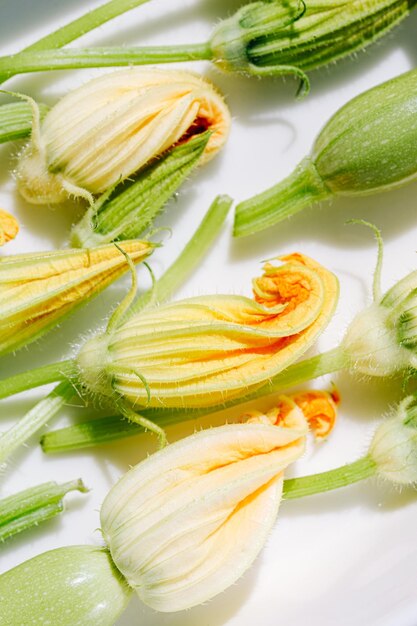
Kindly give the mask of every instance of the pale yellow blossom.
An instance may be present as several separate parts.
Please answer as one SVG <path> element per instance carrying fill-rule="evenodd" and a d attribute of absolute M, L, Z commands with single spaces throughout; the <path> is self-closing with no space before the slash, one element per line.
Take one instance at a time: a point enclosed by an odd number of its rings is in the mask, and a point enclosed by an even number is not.
<path fill-rule="evenodd" d="M 10 214 L 2 209 L 0 209 L 0 246 L 14 239 L 17 235 L 19 231 L 19 225 L 16 219 Z"/>
<path fill-rule="evenodd" d="M 129 269 L 125 256 L 114 244 L 84 250 L 76 249 L 21 254 L 0 258 L 0 355 L 20 347 L 37 338 L 48 330 L 77 306 L 98 293 Z M 120 243 L 119 247 L 130 256 L 132 262 L 137 263 L 145 259 L 152 251 L 155 246 L 145 241 L 133 240 Z"/>
<path fill-rule="evenodd" d="M 92 202 L 94 194 L 100 194 L 131 175 L 173 146 L 207 130 L 212 132 L 201 161 L 209 159 L 222 147 L 227 138 L 230 124 L 230 113 L 220 94 L 209 82 L 195 74 L 184 71 L 132 68 L 106 74 L 90 81 L 66 95 L 48 112 L 39 128 L 35 127 L 30 141 L 22 152 L 16 172 L 20 192 L 28 201 L 36 203 L 56 203 L 72 196 L 81 196 Z"/>
<path fill-rule="evenodd" d="M 233 584 L 252 563 L 262 548 L 275 521 L 282 495 L 284 470 L 303 454 L 308 426 L 301 410 L 290 400 L 291 409 L 278 426 L 264 423 L 261 416 L 248 423 L 227 425 L 203 431 L 168 446 L 131 469 L 109 492 L 101 508 L 101 528 L 115 564 L 144 603 L 159 611 L 169 612 L 182 610 L 204 602 Z"/>

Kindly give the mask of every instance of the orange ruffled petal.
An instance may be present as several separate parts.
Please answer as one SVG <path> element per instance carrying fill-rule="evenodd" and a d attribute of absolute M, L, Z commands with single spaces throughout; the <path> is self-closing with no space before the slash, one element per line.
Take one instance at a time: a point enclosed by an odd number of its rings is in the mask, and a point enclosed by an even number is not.
<path fill-rule="evenodd" d="M 316 439 L 323 439 L 327 437 L 334 428 L 337 416 L 337 405 L 340 401 L 340 397 L 337 391 L 332 393 L 316 390 L 312 390 L 307 392 L 291 395 L 298 407 L 300 407 L 304 414 Z"/>
<path fill-rule="evenodd" d="M 340 394 L 335 390 L 331 393 L 319 390 L 309 390 L 309 391 L 280 396 L 272 408 L 265 412 L 253 411 L 249 412 L 242 416 L 241 420 L 250 423 L 261 423 L 294 428 L 300 419 L 304 419 L 308 422 L 310 429 L 313 433 L 316 439 L 320 440 L 326 438 L 331 432 L 335 426 L 337 415 L 337 406 L 340 401 Z"/>

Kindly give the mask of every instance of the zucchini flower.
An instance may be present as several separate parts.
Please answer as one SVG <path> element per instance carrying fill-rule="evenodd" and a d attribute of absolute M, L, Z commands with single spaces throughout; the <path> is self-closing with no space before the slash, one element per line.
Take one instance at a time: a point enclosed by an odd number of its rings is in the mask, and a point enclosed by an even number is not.
<path fill-rule="evenodd" d="M 337 195 L 348 196 L 361 196 L 393 189 L 415 180 L 417 176 L 417 109 L 416 104 L 417 70 L 413 70 L 371 89 L 350 101 L 337 112 L 324 127 L 315 142 L 311 155 L 303 160 L 289 177 L 277 185 L 239 204 L 236 208 L 234 231 L 235 236 L 244 236 L 265 229 L 305 208 Z"/>
<path fill-rule="evenodd" d="M 1 209 L 0 210 L 0 246 L 14 239 L 17 235 L 19 230 L 19 226 L 17 221 L 12 215 Z"/>
<path fill-rule="evenodd" d="M 35 203 L 58 203 L 70 197 L 81 197 L 93 204 L 93 196 L 109 190 L 175 145 L 189 141 L 195 135 L 210 129 L 211 133 L 200 162 L 208 161 L 226 142 L 230 124 L 230 114 L 222 98 L 211 84 L 196 75 L 183 71 L 141 70 L 133 68 L 104 75 L 89 82 L 68 94 L 48 111 L 41 125 L 36 113 L 31 139 L 21 153 L 16 172 L 20 193 L 29 201 Z"/>
<path fill-rule="evenodd" d="M 95 609 L 100 612 L 100 624 L 110 626 L 123 605 L 122 599 L 133 589 L 145 603 L 159 611 L 178 611 L 206 601 L 232 584 L 251 564 L 264 545 L 276 517 L 281 498 L 290 500 L 338 489 L 372 477 L 382 478 L 400 486 L 417 484 L 417 396 L 406 397 L 392 416 L 378 426 L 367 453 L 356 461 L 321 473 L 282 480 L 286 468 L 302 454 L 308 429 L 307 420 L 292 399 L 283 396 L 279 409 L 250 418 L 247 423 L 222 426 L 198 433 L 169 446 L 134 467 L 109 491 L 101 510 L 101 526 L 111 554 L 84 546 L 59 549 L 39 556 L 0 576 L 0 600 L 6 624 L 27 623 L 29 606 L 32 620 L 48 608 L 48 618 L 62 626 L 74 626 L 73 606 L 77 620 L 85 626 L 93 626 L 97 623 Z M 82 558 L 84 577 L 77 577 L 77 587 L 70 583 L 77 571 Z M 26 602 L 16 603 L 10 589 L 25 597 Z M 99 555 L 103 563 L 99 567 L 93 562 Z M 90 551 L 92 556 L 91 564 L 86 557 Z M 275 412 L 278 420 L 270 419 Z"/>
<path fill-rule="evenodd" d="M 278 425 L 272 425 L 267 416 L 252 418 L 251 423 L 226 425 L 200 432 L 171 445 L 140 463 L 124 475 L 108 494 L 101 508 L 101 528 L 115 565 L 144 603 L 159 611 L 170 612 L 186 609 L 206 601 L 235 582 L 252 563 L 262 548 L 275 521 L 282 494 L 284 470 L 303 454 L 308 425 L 302 413 L 288 398 L 287 413 Z"/>
<path fill-rule="evenodd" d="M 366 47 L 389 32 L 409 15 L 417 0 L 301 0 L 260 0 L 245 5 L 229 18 L 218 23 L 208 41 L 186 44 L 145 47 L 134 47 L 66 48 L 62 50 L 42 49 L 23 51 L 18 54 L 0 58 L 0 76 L 6 77 L 25 72 L 36 72 L 45 70 L 136 65 L 185 61 L 211 61 L 225 71 L 242 73 L 259 77 L 293 74 L 300 78 L 307 90 L 308 80 L 305 72 L 326 65 Z"/>
<path fill-rule="evenodd" d="M 245 5 L 229 18 L 219 23 L 211 38 L 211 48 L 215 60 L 225 71 L 236 71 L 259 76 L 293 74 L 300 77 L 308 86 L 308 80 L 304 72 L 325 65 L 365 47 L 383 35 L 408 15 L 415 2 L 407 0 L 326 0 L 288 0 L 284 2 L 272 2 L 265 0 Z"/>
<path fill-rule="evenodd" d="M 131 316 L 127 321 L 89 340 L 76 357 L 80 382 L 92 396 L 105 396 L 123 412 L 126 408 L 126 400 L 130 406 L 171 407 L 209 407 L 243 395 L 260 387 L 273 376 L 298 358 L 313 342 L 328 323 L 334 311 L 338 295 L 338 285 L 336 277 L 309 257 L 298 254 L 280 257 L 282 265 L 265 264 L 263 275 L 253 281 L 254 299 L 241 296 L 220 295 L 196 297 L 162 306 L 156 309 Z"/>
<path fill-rule="evenodd" d="M 39 338 L 76 307 L 100 292 L 130 268 L 123 253 L 127 253 L 135 264 L 142 261 L 153 252 L 154 245 L 145 241 L 134 240 L 125 242 L 118 247 L 112 244 L 86 250 L 67 250 L 21 254 L 0 258 L 0 356 Z"/>
<path fill-rule="evenodd" d="M 100 625 L 111 626 L 125 606 L 131 593 L 135 590 L 144 603 L 159 611 L 172 612 L 188 608 L 208 600 L 234 583 L 253 562 L 263 547 L 276 518 L 283 491 L 285 469 L 303 454 L 309 424 L 302 411 L 290 397 L 282 396 L 269 412 L 243 416 L 245 423 L 226 425 L 199 432 L 173 444 L 136 465 L 115 484 L 103 502 L 100 517 L 106 549 L 83 546 L 65 547 L 42 554 L 0 576 L 0 598 L 3 622 L 25 624 L 47 614 L 51 623 L 67 626 L 78 624 L 95 626 L 98 617 Z M 10 588 L 25 598 L 25 602 L 17 603 L 11 599 Z"/>

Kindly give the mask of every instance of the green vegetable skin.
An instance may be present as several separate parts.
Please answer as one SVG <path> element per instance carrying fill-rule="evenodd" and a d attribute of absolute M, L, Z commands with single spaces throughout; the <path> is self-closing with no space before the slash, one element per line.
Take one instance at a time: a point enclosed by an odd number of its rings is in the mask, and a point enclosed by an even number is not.
<path fill-rule="evenodd" d="M 277 185 L 258 195 L 239 204 L 236 209 L 234 232 L 235 236 L 244 236 L 264 229 L 301 210 L 333 195 L 367 195 L 401 186 L 417 178 L 417 70 L 413 70 L 372 89 L 351 100 L 333 116 L 318 136 L 310 156 L 303 160 L 289 177 Z"/>
<path fill-rule="evenodd" d="M 124 579 L 114 565 L 108 552 L 103 549 L 87 546 L 70 546 L 49 551 L 25 562 L 0 576 L 0 622 L 2 626 L 28 626 L 32 624 L 58 626 L 111 626 L 125 608 L 130 598 L 131 592 Z"/>

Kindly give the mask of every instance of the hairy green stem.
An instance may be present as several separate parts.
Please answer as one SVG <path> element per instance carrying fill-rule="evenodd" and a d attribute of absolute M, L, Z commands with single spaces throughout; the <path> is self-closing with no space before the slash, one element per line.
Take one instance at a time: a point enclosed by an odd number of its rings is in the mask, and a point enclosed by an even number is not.
<path fill-rule="evenodd" d="M 327 188 L 317 171 L 312 159 L 306 158 L 298 166 L 286 179 L 263 192 L 237 205 L 236 210 L 234 228 L 234 236 L 238 237 L 249 235 L 272 226 L 317 202 L 323 201 L 332 195 L 331 191 Z"/>
<path fill-rule="evenodd" d="M 0 399 L 8 397 L 36 387 L 45 385 L 50 383 L 62 381 L 72 378 L 76 373 L 76 367 L 73 360 L 72 359 L 51 364 L 21 373 L 0 381 Z"/>
<path fill-rule="evenodd" d="M 295 499 L 313 495 L 344 487 L 376 475 L 377 471 L 377 465 L 368 455 L 359 460 L 335 469 L 328 471 L 307 476 L 284 480 L 283 498 L 287 499 Z"/>
<path fill-rule="evenodd" d="M 0 75 L 9 77 L 18 74 L 44 71 L 102 67 L 125 66 L 207 60 L 212 60 L 212 52 L 208 43 L 175 46 L 145 47 L 102 47 L 78 49 L 47 50 L 0 57 Z"/>
<path fill-rule="evenodd" d="M 15 425 L 0 435 L 0 467 L 8 459 L 10 455 L 38 430 L 47 423 L 47 421 L 57 413 L 67 402 L 71 400 L 75 393 L 72 383 L 68 381 L 64 381 L 39 402 Z"/>
<path fill-rule="evenodd" d="M 110 1 L 92 10 L 27 47 L 20 53 L 12 56 L 15 58 L 21 54 L 33 53 L 45 50 L 51 50 L 58 49 L 73 41 L 116 17 L 137 7 L 149 1 L 150 0 L 110 0 Z M 0 74 L 0 84 L 17 73 L 13 71 L 12 68 L 6 68 Z"/>
<path fill-rule="evenodd" d="M 189 420 L 200 418 L 230 408 L 242 405 L 252 400 L 282 391 L 287 387 L 294 386 L 326 374 L 335 372 L 347 366 L 348 359 L 340 347 L 302 361 L 291 366 L 275 377 L 266 385 L 249 395 L 212 408 L 183 410 L 173 409 L 146 409 L 140 412 L 142 416 L 153 421 L 161 427 L 165 427 Z M 108 416 L 110 417 L 94 418 L 69 427 L 48 432 L 41 438 L 41 444 L 44 452 L 49 454 L 58 453 L 105 444 L 117 440 L 141 434 L 145 431 L 141 426 L 130 422 L 120 416 Z"/>
<path fill-rule="evenodd" d="M 72 491 L 77 491 L 84 493 L 88 491 L 80 478 L 63 484 L 58 484 L 54 482 L 49 482 L 33 487 L 27 489 L 18 493 L 0 500 L 0 543 L 14 535 L 30 528 L 53 517 L 63 511 L 63 499 L 66 494 Z"/>

